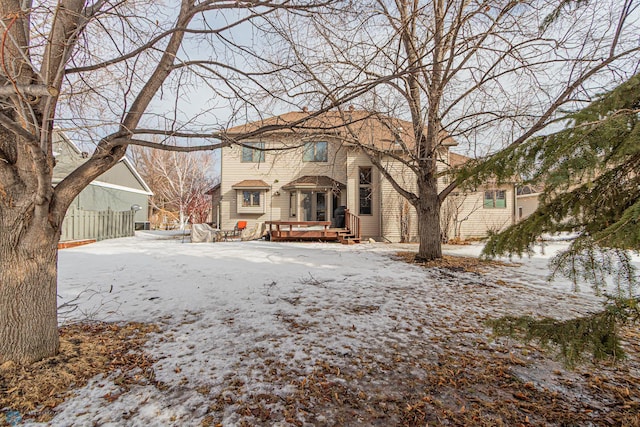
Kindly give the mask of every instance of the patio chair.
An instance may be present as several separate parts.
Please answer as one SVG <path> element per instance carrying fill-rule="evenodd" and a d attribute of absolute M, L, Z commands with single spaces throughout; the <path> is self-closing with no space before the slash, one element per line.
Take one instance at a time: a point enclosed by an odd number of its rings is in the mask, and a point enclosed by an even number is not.
<path fill-rule="evenodd" d="M 234 228 L 234 235 L 238 235 L 239 233 L 247 227 L 247 221 L 238 221 Z"/>

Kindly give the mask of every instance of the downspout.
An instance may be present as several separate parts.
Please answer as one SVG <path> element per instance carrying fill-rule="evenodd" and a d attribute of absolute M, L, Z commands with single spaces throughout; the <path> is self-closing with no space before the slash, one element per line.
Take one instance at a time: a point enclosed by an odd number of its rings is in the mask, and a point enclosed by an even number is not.
<path fill-rule="evenodd" d="M 516 207 L 517 199 L 517 184 L 513 184 L 512 189 L 513 193 L 513 197 L 512 218 L 512 225 L 516 224 L 517 220 L 517 205 Z"/>
<path fill-rule="evenodd" d="M 378 175 L 378 197 L 379 205 L 378 209 L 379 223 L 379 232 L 381 240 L 387 240 L 384 233 L 383 224 L 383 209 L 382 211 L 383 201 L 382 182 L 383 178 L 382 174 L 374 168 L 372 169 L 375 170 Z"/>
<path fill-rule="evenodd" d="M 222 147 L 220 150 L 220 191 L 218 201 L 218 218 L 217 227 L 219 230 L 223 230 L 222 223 L 222 217 L 223 191 L 223 179 L 224 173 L 223 175 L 224 167 L 224 151 L 226 147 Z"/>

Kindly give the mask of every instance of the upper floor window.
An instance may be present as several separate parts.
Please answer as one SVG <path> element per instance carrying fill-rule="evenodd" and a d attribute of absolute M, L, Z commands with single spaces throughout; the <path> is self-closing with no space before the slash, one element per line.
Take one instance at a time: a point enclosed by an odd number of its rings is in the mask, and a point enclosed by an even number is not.
<path fill-rule="evenodd" d="M 265 161 L 265 152 L 260 149 L 264 149 L 264 142 L 253 142 L 251 143 L 246 143 L 242 147 L 242 162 L 250 162 L 257 163 Z M 252 148 L 253 147 L 260 148 L 258 149 Z"/>
<path fill-rule="evenodd" d="M 359 167 L 359 215 L 372 215 L 372 167 Z"/>
<path fill-rule="evenodd" d="M 506 208 L 506 190 L 489 190 L 484 192 L 484 208 Z"/>
<path fill-rule="evenodd" d="M 319 141 L 317 142 L 309 142 L 305 143 L 303 161 L 308 162 L 328 162 L 328 156 L 327 141 Z"/>

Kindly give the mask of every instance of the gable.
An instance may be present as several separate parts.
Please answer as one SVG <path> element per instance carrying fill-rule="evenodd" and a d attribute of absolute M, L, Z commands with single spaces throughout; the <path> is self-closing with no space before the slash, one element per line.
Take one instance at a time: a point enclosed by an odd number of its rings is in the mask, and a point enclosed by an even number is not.
<path fill-rule="evenodd" d="M 53 181 L 58 182 L 60 181 L 78 167 L 88 160 L 84 158 L 82 153 L 73 142 L 68 139 L 61 131 L 54 131 L 52 145 L 55 162 L 53 173 Z"/>
<path fill-rule="evenodd" d="M 135 190 L 151 193 L 150 189 L 142 179 L 127 161 L 124 160 L 119 162 L 110 169 L 105 172 L 96 179 L 94 183 L 110 184 L 116 186 L 129 188 Z"/>
<path fill-rule="evenodd" d="M 58 183 L 76 169 L 88 160 L 88 153 L 82 152 L 61 130 L 55 130 L 53 137 L 53 150 L 56 163 L 53 172 L 53 182 Z M 116 189 L 141 193 L 151 195 L 151 190 L 138 173 L 128 159 L 124 158 L 90 184 L 110 187 Z"/>

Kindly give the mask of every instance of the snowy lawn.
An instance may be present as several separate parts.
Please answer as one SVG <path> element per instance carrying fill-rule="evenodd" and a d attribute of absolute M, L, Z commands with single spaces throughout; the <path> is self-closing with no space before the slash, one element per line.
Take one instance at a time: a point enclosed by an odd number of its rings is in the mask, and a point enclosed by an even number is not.
<path fill-rule="evenodd" d="M 347 246 L 325 243 L 228 242 L 209 244 L 192 244 L 142 231 L 136 237 L 111 240 L 59 252 L 59 304 L 69 303 L 80 294 L 77 309 L 63 316 L 62 322 L 89 320 L 152 322 L 161 327 L 148 341 L 145 349 L 154 359 L 155 383 L 122 388 L 110 377 L 97 377 L 57 408 L 52 425 L 123 425 L 132 426 L 249 425 L 312 426 L 341 425 L 510 424 L 554 425 L 571 424 L 639 423 L 637 389 L 617 399 L 618 391 L 638 383 L 637 347 L 629 343 L 630 359 L 617 367 L 584 367 L 572 372 L 531 346 L 505 339 L 493 339 L 482 321 L 508 314 L 569 318 L 597 310 L 601 301 L 587 289 L 575 294 L 567 282 L 545 283 L 547 257 L 563 243 L 546 248 L 546 255 L 517 261 L 517 266 L 489 267 L 482 274 L 443 268 L 425 268 L 394 259 L 395 252 L 417 249 L 415 245 L 364 244 Z M 480 245 L 445 248 L 448 255 L 479 254 Z M 596 379 L 611 388 L 594 386 Z"/>

